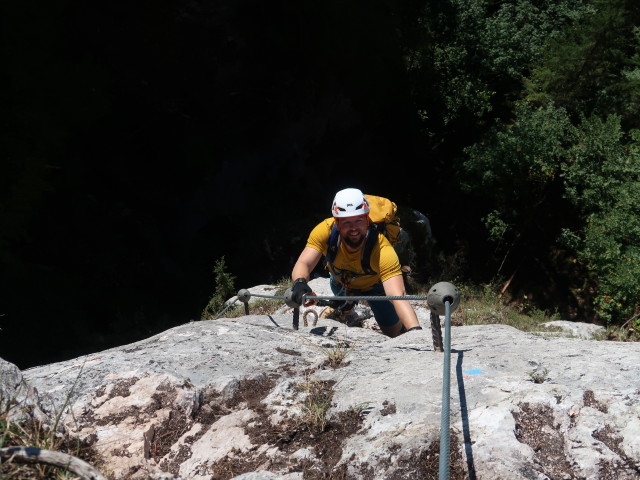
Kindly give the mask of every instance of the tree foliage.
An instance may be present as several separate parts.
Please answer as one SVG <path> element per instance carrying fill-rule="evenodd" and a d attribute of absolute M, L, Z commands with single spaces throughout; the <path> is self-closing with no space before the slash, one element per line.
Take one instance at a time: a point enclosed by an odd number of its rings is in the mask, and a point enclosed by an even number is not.
<path fill-rule="evenodd" d="M 638 3 L 625 0 L 593 0 L 580 20 L 569 25 L 561 36 L 550 37 L 544 49 L 542 61 L 537 64 L 525 83 L 527 95 L 531 101 L 543 103 L 552 102 L 567 109 L 575 117 L 593 114 L 602 117 L 612 113 L 621 114 L 624 126 L 637 128 L 640 124 L 638 118 L 640 111 L 640 52 L 639 47 L 640 29 L 637 25 L 640 18 L 640 7 Z"/>
<path fill-rule="evenodd" d="M 418 115 L 424 126 L 425 137 L 446 172 L 460 179 L 458 194 L 474 202 L 463 213 L 483 219 L 485 237 L 472 239 L 476 251 L 487 252 L 487 277 L 506 275 L 523 268 L 541 270 L 545 282 L 561 284 L 565 292 L 555 291 L 553 295 L 565 295 L 582 308 L 582 312 L 610 322 L 622 322 L 640 309 L 639 240 L 639 166 L 636 128 L 640 127 L 640 5 L 630 0 L 545 1 L 541 0 L 453 0 L 446 2 L 427 1 L 411 32 L 405 39 L 407 67 Z M 541 279 L 530 274 L 533 283 Z"/>
<path fill-rule="evenodd" d="M 640 209 L 638 203 L 640 196 L 640 159 L 638 155 L 637 132 L 626 137 L 621 130 L 620 117 L 612 115 L 603 120 L 593 115 L 574 125 L 565 110 L 551 105 L 541 108 L 523 102 L 517 110 L 517 119 L 513 124 L 496 127 L 484 139 L 466 150 L 467 189 L 482 189 L 492 201 L 493 209 L 484 219 L 489 237 L 507 252 L 516 251 L 516 255 L 539 255 L 545 250 L 549 253 L 565 249 L 590 275 L 586 278 L 575 277 L 576 295 L 588 296 L 598 316 L 608 322 L 621 320 L 632 315 L 640 304 Z M 561 265 L 555 265 L 555 272 L 561 271 Z"/>
<path fill-rule="evenodd" d="M 406 62 L 415 102 L 432 129 L 441 123 L 445 125 L 461 120 L 474 122 L 490 113 L 501 115 L 520 94 L 520 83 L 523 76 L 528 74 L 531 64 L 541 57 L 545 45 L 549 38 L 561 36 L 563 27 L 583 15 L 584 7 L 580 0 L 510 0 L 501 2 L 490 0 L 452 0 L 448 2 L 426 2 L 422 14 L 418 15 L 404 40 Z"/>
<path fill-rule="evenodd" d="M 533 108 L 523 102 L 515 109 L 516 121 L 509 125 L 499 124 L 489 130 L 480 141 L 466 149 L 467 158 L 463 165 L 464 172 L 462 185 L 465 191 L 481 191 L 488 211 L 484 219 L 490 239 L 497 244 L 496 254 L 505 255 L 510 252 L 515 256 L 538 255 L 541 240 L 552 241 L 551 230 L 557 223 L 557 218 L 551 218 L 563 208 L 557 194 L 561 162 L 566 156 L 567 134 L 571 126 L 565 111 L 551 106 L 544 108 Z"/>
<path fill-rule="evenodd" d="M 619 116 L 610 115 L 604 120 L 596 116 L 583 119 L 573 130 L 573 144 L 563 165 L 563 176 L 566 196 L 577 208 L 582 223 L 577 230 L 563 232 L 568 245 L 575 250 L 578 260 L 586 266 L 595 285 L 594 305 L 599 316 L 608 322 L 619 321 L 635 314 L 640 306 L 640 145 L 640 132 L 635 130 L 626 135 L 622 131 Z"/>
<path fill-rule="evenodd" d="M 203 310 L 201 314 L 201 320 L 213 318 L 222 310 L 227 300 L 235 294 L 234 285 L 236 277 L 227 271 L 227 267 L 224 256 L 215 261 L 213 272 L 215 281 L 215 289 L 208 303 Z"/>

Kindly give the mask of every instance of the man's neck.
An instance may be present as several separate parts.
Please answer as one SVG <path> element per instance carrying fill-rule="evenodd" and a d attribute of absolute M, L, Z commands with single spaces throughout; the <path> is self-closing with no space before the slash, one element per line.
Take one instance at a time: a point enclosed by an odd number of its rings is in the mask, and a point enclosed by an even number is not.
<path fill-rule="evenodd" d="M 364 240 L 356 247 L 351 247 L 343 238 L 342 240 L 342 244 L 347 252 L 352 254 L 357 252 L 360 251 L 364 244 Z"/>

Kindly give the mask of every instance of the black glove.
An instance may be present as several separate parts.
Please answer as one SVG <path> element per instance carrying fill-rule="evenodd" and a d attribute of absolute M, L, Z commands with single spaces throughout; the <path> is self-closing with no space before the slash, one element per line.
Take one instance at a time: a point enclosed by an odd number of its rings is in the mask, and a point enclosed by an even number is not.
<path fill-rule="evenodd" d="M 308 286 L 307 281 L 303 278 L 299 278 L 294 281 L 292 286 L 291 293 L 291 297 L 294 302 L 301 305 L 303 301 L 303 295 L 311 293 L 312 289 Z"/>

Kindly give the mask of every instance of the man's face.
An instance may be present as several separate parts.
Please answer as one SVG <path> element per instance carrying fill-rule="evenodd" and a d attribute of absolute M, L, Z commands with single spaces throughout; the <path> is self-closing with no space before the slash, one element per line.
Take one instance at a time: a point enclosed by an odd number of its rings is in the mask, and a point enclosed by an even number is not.
<path fill-rule="evenodd" d="M 368 226 L 368 215 L 363 215 L 355 217 L 340 218 L 336 219 L 339 233 L 343 241 L 352 249 L 358 248 L 363 242 L 365 238 Z"/>

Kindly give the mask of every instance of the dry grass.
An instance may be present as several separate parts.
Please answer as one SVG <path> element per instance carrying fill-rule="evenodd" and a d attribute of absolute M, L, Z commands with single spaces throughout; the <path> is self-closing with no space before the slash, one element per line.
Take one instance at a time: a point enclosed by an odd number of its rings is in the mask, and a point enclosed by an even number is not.
<path fill-rule="evenodd" d="M 310 347 L 318 351 L 326 357 L 326 360 L 322 367 L 339 368 L 348 365 L 347 358 L 351 352 L 355 350 L 356 346 L 354 342 L 350 341 L 346 336 L 341 339 L 335 339 L 331 337 L 323 339 L 323 343 L 318 344 L 307 338 L 302 338 L 303 342 Z"/>
<path fill-rule="evenodd" d="M 18 401 L 22 397 L 20 389 L 27 386 L 23 384 L 15 393 L 13 398 L 7 398 L 0 395 L 0 448 L 11 447 L 32 447 L 64 453 L 78 458 L 94 465 L 99 464 L 99 458 L 89 441 L 85 442 L 81 441 L 62 425 L 61 418 L 68 408 L 71 396 L 76 388 L 83 369 L 81 368 L 68 394 L 62 407 L 56 412 L 54 417 L 41 420 L 35 413 L 33 406 L 27 404 L 26 400 Z M 63 480 L 74 479 L 78 477 L 63 468 L 55 467 L 39 463 L 29 464 L 22 464 L 10 460 L 0 463 L 0 479 L 8 478 L 12 479 Z"/>
<path fill-rule="evenodd" d="M 525 302 L 517 305 L 507 304 L 499 295 L 498 288 L 494 285 L 468 285 L 462 284 L 458 287 L 461 297 L 460 307 L 452 315 L 452 325 L 460 326 L 465 325 L 475 325 L 498 324 L 508 325 L 526 332 L 557 332 L 566 337 L 566 333 L 556 327 L 541 324 L 560 319 L 560 313 L 541 310 Z M 624 328 L 616 326 L 610 326 L 603 332 L 594 335 L 593 340 L 602 340 L 640 342 L 640 321 Z M 335 368 L 341 364 L 351 349 L 347 341 L 343 343 L 321 348 L 329 359 L 329 365 Z M 258 315 L 267 314 L 272 314 L 284 305 L 282 300 L 262 299 L 250 304 L 250 313 Z M 225 315 L 228 319 L 245 315 L 244 305 L 240 304 L 236 306 Z M 290 281 L 287 277 L 278 282 L 274 295 L 283 295 L 284 291 L 290 286 Z M 415 295 L 426 296 L 429 289 L 427 285 L 414 284 L 413 288 Z"/>
<path fill-rule="evenodd" d="M 334 392 L 333 386 L 335 382 L 329 381 L 321 381 L 312 379 L 308 374 L 305 381 L 297 384 L 295 386 L 298 391 L 304 394 L 304 399 L 302 407 L 302 413 L 301 422 L 312 429 L 316 429 L 323 433 L 328 421 L 327 414 L 330 408 Z"/>
<path fill-rule="evenodd" d="M 249 313 L 252 315 L 267 315 L 275 313 L 280 308 L 284 305 L 284 301 L 277 299 L 265 299 L 257 297 L 257 300 L 249 303 Z M 288 277 L 283 277 L 275 283 L 275 289 L 272 294 L 274 296 L 283 296 L 285 292 L 291 285 L 291 279 Z M 228 311 L 224 315 L 225 318 L 236 318 L 246 315 L 245 310 L 245 305 L 241 302 L 236 302 L 236 304 Z"/>
<path fill-rule="evenodd" d="M 552 313 L 543 311 L 529 306 L 516 306 L 507 305 L 499 296 L 496 290 L 490 286 L 472 287 L 464 286 L 459 288 L 461 295 L 461 302 L 460 307 L 452 316 L 452 325 L 470 325 L 499 324 L 508 325 L 523 331 L 539 331 L 544 330 L 553 331 L 553 328 L 542 327 L 540 324 L 559 319 L 557 312 Z"/>
<path fill-rule="evenodd" d="M 64 430 L 35 419 L 32 413 L 27 408 L 22 411 L 27 415 L 24 419 L 14 420 L 17 410 L 24 408 L 14 402 L 0 399 L 0 403 L 5 406 L 0 416 L 0 448 L 9 447 L 34 447 L 44 450 L 50 450 L 65 453 L 95 464 L 97 456 L 89 444 L 81 442 Z M 78 477 L 63 468 L 50 466 L 43 464 L 23 464 L 8 460 L 0 464 L 0 478 L 14 479 L 63 480 L 74 479 Z"/>

